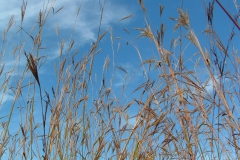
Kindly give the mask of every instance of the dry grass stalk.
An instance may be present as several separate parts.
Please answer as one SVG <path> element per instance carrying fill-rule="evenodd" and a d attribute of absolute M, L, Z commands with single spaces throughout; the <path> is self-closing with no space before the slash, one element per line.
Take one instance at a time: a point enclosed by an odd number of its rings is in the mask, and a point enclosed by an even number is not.
<path fill-rule="evenodd" d="M 149 25 L 145 28 L 133 28 L 136 30 L 140 30 L 141 32 L 141 33 L 137 38 L 147 37 L 151 39 L 151 40 L 155 38 L 154 37 L 151 31 L 151 29 Z"/>
<path fill-rule="evenodd" d="M 182 9 L 178 9 L 179 14 L 179 18 L 175 19 L 176 18 L 171 18 L 172 20 L 176 20 L 179 22 L 175 25 L 174 30 L 175 31 L 180 27 L 182 26 L 186 29 L 190 28 L 190 24 L 189 20 L 188 13 L 185 13 Z"/>
<path fill-rule="evenodd" d="M 6 29 L 3 33 L 2 38 L 2 42 L 4 43 L 6 36 L 8 32 L 14 23 L 14 15 L 12 15 L 8 23 L 8 25 Z"/>
<path fill-rule="evenodd" d="M 28 57 L 25 51 L 24 53 L 27 59 L 28 65 L 29 68 L 37 82 L 40 88 L 40 85 L 41 87 L 38 74 L 37 63 L 35 59 L 33 58 L 32 54 L 28 54 L 30 55 Z"/>
<path fill-rule="evenodd" d="M 1 93 L 5 95 L 9 92 L 15 96 L 7 117 L 1 117 L 2 141 L 0 148 L 0 156 L 2 157 L 8 154 L 10 158 L 15 159 L 20 157 L 24 159 L 103 159 L 195 159 L 212 159 L 213 157 L 230 159 L 239 157 L 239 148 L 238 136 L 239 126 L 237 122 L 239 78 L 237 72 L 239 60 L 236 51 L 230 52 L 231 42 L 234 37 L 231 33 L 227 46 L 222 42 L 213 27 L 208 27 L 205 31 L 210 38 L 211 48 L 203 47 L 190 25 L 188 14 L 179 9 L 179 17 L 173 31 L 183 26 L 187 31 L 187 38 L 199 51 L 190 57 L 185 53 L 185 49 L 179 54 L 174 51 L 181 47 L 183 38 L 177 38 L 172 41 L 172 48 L 168 50 L 163 43 L 165 32 L 165 24 L 161 22 L 159 32 L 152 31 L 153 26 L 148 24 L 147 10 L 142 1 L 138 0 L 141 8 L 142 8 L 146 24 L 145 28 L 134 28 L 142 33 L 138 37 L 150 39 L 150 43 L 154 44 L 159 57 L 153 56 L 145 58 L 137 44 L 123 38 L 115 39 L 113 33 L 114 27 L 110 27 L 101 33 L 104 5 L 100 5 L 101 17 L 96 41 L 83 56 L 78 54 L 79 50 L 73 51 L 77 43 L 73 36 L 76 23 L 74 25 L 66 51 L 65 47 L 65 40 L 60 40 L 59 53 L 59 64 L 55 63 L 55 86 L 46 86 L 41 82 L 45 90 L 43 99 L 40 92 L 40 99 L 36 91 L 35 82 L 40 86 L 39 74 L 40 62 L 39 54 L 42 47 L 42 42 L 43 29 L 52 12 L 56 15 L 63 7 L 54 12 L 54 1 L 38 13 L 39 28 L 35 40 L 30 34 L 34 32 L 35 26 L 27 33 L 22 25 L 20 29 L 33 39 L 32 54 L 27 55 L 24 51 L 27 61 L 27 66 L 18 80 L 14 80 L 12 76 L 20 59 L 16 60 L 12 69 L 6 72 L 6 65 L 1 65 L 0 74 L 4 80 L 0 85 Z M 96 55 L 101 51 L 102 39 L 110 32 L 111 47 L 114 56 L 116 42 L 118 45 L 117 51 L 120 53 L 124 48 L 120 50 L 120 41 L 128 42 L 128 46 L 133 46 L 138 54 L 140 61 L 137 69 L 132 72 L 125 66 L 121 64 L 116 65 L 110 56 L 106 56 L 102 69 L 102 77 L 98 79 L 94 77 Z M 20 111 L 20 119 L 18 131 L 13 136 L 11 125 L 15 110 Z M 202 59 L 209 76 L 209 78 L 202 79 L 198 70 Z M 122 90 L 114 87 L 119 69 L 119 74 L 124 74 Z M 42 103 L 42 120 L 40 123 L 35 115 L 38 110 L 39 98 Z M 13 56 L 20 55 L 25 46 L 19 45 L 13 48 Z M 21 12 L 22 22 L 24 20 L 27 3 L 23 3 Z M 26 77 L 28 68 L 36 81 Z M 58 38 L 61 30 L 55 24 L 55 31 Z M 162 16 L 164 7 L 160 6 L 160 16 Z M 132 14 L 121 19 L 117 22 L 130 18 Z M 140 81 L 138 76 L 140 72 L 144 72 Z M 8 31 L 14 22 L 10 21 Z M 130 35 L 128 28 L 123 30 Z M 76 19 L 81 9 L 78 8 Z M 184 67 L 190 63 L 192 67 Z M 47 93 L 50 89 L 52 94 Z M 221 62 L 223 59 L 227 64 Z M 231 102 L 234 107 L 230 107 Z"/>

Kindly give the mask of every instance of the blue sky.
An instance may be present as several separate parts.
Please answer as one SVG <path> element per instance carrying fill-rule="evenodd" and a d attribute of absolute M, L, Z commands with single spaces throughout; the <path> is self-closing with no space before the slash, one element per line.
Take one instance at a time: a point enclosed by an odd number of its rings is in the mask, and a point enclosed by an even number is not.
<path fill-rule="evenodd" d="M 133 45 L 137 46 L 141 54 L 143 61 L 154 57 L 160 60 L 154 44 L 147 39 L 135 39 L 141 33 L 133 28 L 146 28 L 146 23 L 140 6 L 136 0 L 134 1 L 123 0 L 119 1 L 107 0 L 104 9 L 102 21 L 101 33 L 108 28 L 109 31 L 100 44 L 101 52 L 96 55 L 93 73 L 93 80 L 92 91 L 90 94 L 90 104 L 97 96 L 97 92 L 101 86 L 101 79 L 103 75 L 106 77 L 106 83 L 111 86 L 116 97 L 121 97 L 122 104 L 125 104 L 139 94 L 131 94 L 137 87 L 146 81 L 146 77 L 143 76 L 144 69 L 140 67 L 141 61 Z M 51 87 L 56 85 L 56 78 L 54 74 L 54 62 L 58 66 L 59 58 L 59 50 L 61 42 L 64 38 L 65 44 L 63 55 L 66 55 L 71 40 L 75 41 L 72 52 L 79 49 L 80 54 L 75 58 L 80 58 L 88 51 L 92 44 L 97 38 L 100 16 L 99 1 L 93 0 L 56 0 L 53 7 L 55 12 L 63 6 L 62 10 L 52 16 L 52 12 L 49 13 L 50 17 L 43 31 L 42 44 L 43 49 L 38 53 L 44 57 L 44 64 L 39 70 L 42 88 L 51 94 Z M 169 17 L 178 18 L 177 8 L 181 8 L 189 13 L 190 25 L 198 37 L 203 48 L 209 49 L 210 45 L 205 33 L 201 33 L 206 29 L 208 21 L 204 8 L 203 1 L 198 0 L 190 1 L 175 1 L 171 0 L 159 1 L 144 1 L 148 14 L 147 20 L 155 34 L 159 27 L 162 22 L 167 27 L 165 33 L 164 48 L 174 53 L 173 60 L 176 62 L 179 55 L 180 47 L 170 49 L 171 41 L 179 37 L 179 30 L 174 32 L 173 29 L 177 22 L 170 19 Z M 18 45 L 22 45 L 22 51 L 31 52 L 35 51 L 32 47 L 33 43 L 32 39 L 24 32 L 19 32 L 19 26 L 21 26 L 21 11 L 22 1 L 16 0 L 0 1 L 0 9 L 2 12 L 0 15 L 0 30 L 2 33 L 7 26 L 10 18 L 14 14 L 14 22 L 12 27 L 6 37 L 6 41 L 1 44 L 1 52 L 5 54 L 4 59 L 1 59 L 1 63 L 5 63 L 5 67 L 4 74 L 7 76 L 12 69 L 17 58 L 17 56 L 12 55 L 13 48 Z M 202 85 L 208 80 L 208 75 L 202 61 L 197 68 L 194 66 L 199 56 L 194 56 L 199 50 L 185 38 L 183 41 L 183 58 L 187 59 L 184 64 L 188 70 L 194 70 L 198 72 Z M 35 27 L 31 34 L 34 38 L 37 32 L 37 18 L 39 13 L 46 5 L 51 6 L 45 1 L 28 1 L 24 20 L 22 26 L 26 32 L 30 33 L 32 28 Z M 223 43 L 226 44 L 230 34 L 230 30 L 234 27 L 234 25 L 220 7 L 215 2 L 213 22 L 213 26 Z M 13 77 L 9 84 L 16 87 L 16 83 L 21 77 L 26 63 L 26 59 L 23 55 L 16 65 L 15 69 L 12 73 Z M 14 98 L 12 93 L 9 90 L 3 98 L 0 117 L 5 116 L 9 113 L 9 106 Z M 14 117 L 11 122 L 10 132 L 16 132 L 15 126 L 19 126 L 20 112 L 17 108 L 13 112 Z M 232 0 L 224 1 L 219 1 L 224 5 L 231 15 L 237 14 L 237 10 Z M 110 61 L 109 72 L 103 71 L 103 67 L 108 57 Z M 234 49 L 239 51 L 239 45 L 236 43 L 240 41 L 238 36 L 233 42 Z M 128 80 L 130 81 L 123 96 L 121 96 L 122 87 Z M 158 71 L 150 71 L 147 76 L 154 78 L 158 75 Z M 165 7 L 161 19 L 159 15 L 159 5 L 161 4 Z M 210 80 L 206 88 L 211 95 L 212 89 L 212 82 Z M 41 121 L 41 116 L 36 108 L 35 121 Z M 129 73 L 127 74 L 113 66 L 114 65 L 123 67 Z M 22 106 L 26 101 L 22 99 L 18 102 L 17 106 Z M 133 17 L 119 22 L 119 20 L 129 15 Z M 76 14 L 79 7 L 81 8 L 76 21 Z M 136 111 L 130 110 L 130 115 L 135 115 Z M 55 28 L 58 27 L 59 36 L 56 35 Z M 239 30 L 235 26 L 234 32 L 239 34 Z M 115 43 L 111 44 L 111 36 L 113 37 Z M 187 35 L 186 30 L 182 29 L 182 33 Z M 110 80 L 114 74 L 112 85 Z M 136 119 L 131 119 L 133 125 Z M 211 1 L 205 0 L 207 5 Z M 22 94 L 26 97 L 27 92 Z M 123 30 L 128 30 L 130 34 Z M 23 82 L 27 85 L 27 80 Z M 229 51 L 233 51 L 232 47 Z M 146 71 L 149 68 L 145 67 Z M 75 23 L 74 33 L 73 29 Z M 31 75 L 29 72 L 27 76 Z M 134 75 L 133 79 L 130 78 Z M 0 95 L 3 95 L 3 91 Z"/>

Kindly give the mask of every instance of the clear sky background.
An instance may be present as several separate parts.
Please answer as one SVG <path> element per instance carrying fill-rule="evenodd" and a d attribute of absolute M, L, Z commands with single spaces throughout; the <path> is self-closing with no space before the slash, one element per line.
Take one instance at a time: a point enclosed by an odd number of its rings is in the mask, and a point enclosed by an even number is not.
<path fill-rule="evenodd" d="M 121 103 L 125 104 L 139 94 L 131 94 L 137 87 L 146 81 L 142 68 L 137 69 L 141 63 L 141 61 L 136 50 L 131 44 L 136 45 L 141 53 L 143 61 L 154 57 L 160 60 L 156 49 L 154 43 L 145 38 L 140 40 L 136 38 L 141 32 L 133 29 L 146 27 L 142 10 L 137 0 L 107 0 L 104 7 L 103 16 L 101 26 L 101 33 L 108 28 L 109 31 L 100 44 L 101 52 L 95 57 L 95 61 L 93 73 L 94 77 L 91 88 L 89 105 L 98 95 L 98 91 L 102 85 L 102 76 L 106 76 L 106 84 L 112 88 L 117 97 L 121 97 Z M 51 12 L 48 20 L 43 31 L 42 44 L 43 49 L 39 53 L 43 58 L 45 62 L 39 70 L 40 80 L 43 89 L 50 93 L 52 87 L 56 87 L 57 78 L 54 74 L 54 62 L 58 66 L 60 47 L 61 42 L 64 38 L 65 44 L 63 55 L 66 55 L 71 39 L 75 41 L 72 52 L 78 49 L 80 53 L 75 59 L 80 59 L 83 55 L 87 53 L 92 44 L 97 39 L 101 13 L 99 3 L 102 5 L 104 1 L 92 0 L 56 0 L 53 9 L 55 12 L 62 7 L 64 7 L 55 15 Z M 171 40 L 179 38 L 179 30 L 174 32 L 173 28 L 177 22 L 170 19 L 170 17 L 177 18 L 179 15 L 177 9 L 181 8 L 189 13 L 190 25 L 198 37 L 203 48 L 209 49 L 210 46 L 207 34 L 202 32 L 207 29 L 208 22 L 203 2 L 207 4 L 213 1 L 205 0 L 159 0 L 161 1 L 153 0 L 149 1 L 145 0 L 144 3 L 147 9 L 148 17 L 147 17 L 154 32 L 159 29 L 160 24 L 163 23 L 166 27 L 164 42 L 164 48 L 174 53 L 177 58 L 172 60 L 176 62 L 180 51 L 179 47 L 171 48 Z M 6 41 L 1 44 L 1 54 L 5 54 L 5 58 L 0 60 L 1 65 L 5 64 L 5 69 L 0 81 L 4 81 L 7 76 L 12 69 L 16 60 L 18 57 L 12 54 L 13 49 L 18 45 L 24 46 L 21 50 L 27 53 L 35 52 L 31 47 L 33 44 L 32 38 L 24 32 L 19 30 L 19 26 L 22 26 L 26 32 L 30 33 L 34 38 L 37 32 L 37 19 L 40 11 L 48 5 L 47 1 L 32 0 L 27 2 L 27 7 L 23 23 L 21 25 L 21 12 L 22 0 L 0 0 L 0 21 L 1 19 L 0 28 L 1 34 L 6 28 L 12 15 L 15 23 L 6 36 Z M 231 29 L 234 28 L 234 33 L 239 34 L 239 30 L 234 25 L 217 3 L 215 1 L 213 17 L 213 26 L 223 43 L 226 45 L 229 38 Z M 194 56 L 199 50 L 185 38 L 183 41 L 183 59 L 188 59 L 184 65 L 189 70 L 196 70 L 194 66 L 197 60 Z M 7 116 L 12 101 L 14 97 L 10 90 L 2 97 L 4 90 L 2 89 L 0 95 L 2 98 L 0 117 Z M 15 70 L 11 73 L 14 78 L 12 78 L 10 84 L 14 87 L 21 77 L 26 64 L 26 57 L 22 56 L 16 65 Z M 20 120 L 19 109 L 15 108 L 13 113 L 14 117 L 11 122 L 10 133 L 14 133 L 19 128 Z M 222 0 L 220 1 L 232 16 L 238 13 L 233 0 Z M 204 84 L 209 78 L 203 63 L 197 68 L 202 83 Z M 239 37 L 235 37 L 232 45 L 235 48 L 230 48 L 229 51 L 239 50 Z M 109 72 L 103 72 L 103 67 L 108 57 L 110 61 Z M 128 80 L 130 81 L 124 95 L 121 96 L 121 91 L 123 86 Z M 35 116 L 35 120 L 41 122 L 40 110 L 36 109 Z M 161 19 L 159 13 L 159 4 L 165 7 Z M 156 78 L 158 71 L 154 72 L 148 72 L 149 77 Z M 112 66 L 114 65 L 123 67 L 128 73 L 128 74 Z M 27 102 L 23 99 L 17 103 L 18 108 L 23 105 Z M 211 80 L 205 89 L 212 91 Z M 119 20 L 131 14 L 132 17 L 119 22 Z M 130 115 L 134 115 L 138 112 L 130 109 Z M 59 36 L 56 36 L 55 28 L 58 27 L 59 32 Z M 111 46 L 111 36 L 111 32 L 115 42 Z M 76 20 L 76 14 L 79 7 L 80 7 L 79 15 Z M 182 28 L 182 33 L 187 35 L 187 31 Z M 114 73 L 114 79 L 111 85 L 110 80 Z M 134 73 L 134 79 L 130 78 Z M 27 92 L 22 94 L 26 97 Z M 31 28 L 36 27 L 32 32 Z M 72 29 L 75 24 L 74 32 Z M 133 118 L 132 123 L 136 121 Z"/>

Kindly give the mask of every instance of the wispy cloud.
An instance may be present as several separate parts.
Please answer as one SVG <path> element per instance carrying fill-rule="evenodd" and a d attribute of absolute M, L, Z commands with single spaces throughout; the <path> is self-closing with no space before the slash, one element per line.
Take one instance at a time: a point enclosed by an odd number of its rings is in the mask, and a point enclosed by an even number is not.
<path fill-rule="evenodd" d="M 74 38 L 78 43 L 83 45 L 92 41 L 96 40 L 97 36 L 98 28 L 100 23 L 101 11 L 99 3 L 93 0 L 86 1 L 86 0 L 78 1 L 80 0 L 73 0 L 70 2 L 67 0 L 57 0 L 51 9 L 51 2 L 47 4 L 47 1 L 28 1 L 26 6 L 26 10 L 23 23 L 23 28 L 30 31 L 32 27 L 37 24 L 39 12 L 42 11 L 42 13 L 47 5 L 49 9 L 50 7 L 49 17 L 51 17 L 47 22 L 45 27 L 46 29 L 44 33 L 48 37 L 47 41 L 51 41 L 53 37 L 56 37 L 54 29 L 54 24 L 58 26 L 61 38 L 64 38 L 64 36 L 69 36 L 66 38 L 69 38 L 73 28 L 76 20 L 75 30 L 74 31 Z M 15 24 L 16 28 L 15 31 L 18 30 L 21 23 L 21 11 L 22 1 L 17 0 L 13 0 L 10 4 L 5 1 L 0 1 L 0 9 L 4 12 L 0 16 L 1 23 L 0 28 L 1 31 L 6 28 L 9 20 L 12 15 L 14 15 Z M 103 30 L 105 29 L 122 18 L 130 14 L 130 11 L 124 6 L 107 1 L 104 8 L 101 26 Z M 77 11 L 79 7 L 81 8 L 77 21 L 76 18 Z M 61 11 L 60 11 L 52 17 L 53 13 L 59 9 L 63 7 Z M 46 40 L 44 44 L 47 44 Z"/>
<path fill-rule="evenodd" d="M 92 41 L 96 39 L 96 32 L 98 28 L 100 23 L 101 11 L 99 4 L 92 0 L 88 1 L 74 1 L 70 3 L 68 2 L 70 1 L 63 0 L 56 2 L 56 9 L 61 7 L 64 6 L 63 10 L 56 15 L 54 19 L 57 25 L 58 23 L 59 28 L 71 30 L 74 25 L 76 16 L 75 16 L 79 6 L 81 9 L 80 8 L 79 18 L 77 19 L 75 32 L 76 32 L 79 38 L 80 42 L 83 42 Z M 102 27 L 105 28 L 116 22 L 125 16 L 129 15 L 131 13 L 123 6 L 117 5 L 108 1 L 106 4 L 104 8 L 102 22 Z"/>
<path fill-rule="evenodd" d="M 7 93 L 3 94 L 4 93 L 0 93 L 0 105 L 1 105 L 8 101 L 12 101 L 14 98 L 14 97 Z M 1 107 L 0 110 L 2 109 Z"/>
<path fill-rule="evenodd" d="M 37 33 L 37 29 L 39 12 L 42 11 L 45 15 L 44 10 L 47 6 L 50 10 L 49 17 L 43 32 L 42 43 L 42 47 L 46 49 L 40 51 L 42 55 L 47 56 L 47 62 L 54 60 L 60 55 L 60 44 L 63 38 L 65 42 L 63 50 L 64 55 L 67 51 L 73 27 L 75 27 L 72 37 L 75 41 L 74 48 L 82 48 L 86 45 L 96 40 L 100 22 L 101 12 L 99 1 L 91 0 L 73 0 L 70 2 L 67 0 L 54 0 L 49 2 L 47 1 L 27 1 L 26 9 L 23 23 L 22 26 L 29 34 L 33 26 L 36 26 L 35 30 L 31 33 L 31 36 L 35 37 Z M 10 42 L 7 46 L 6 55 L 3 60 L 6 62 L 4 72 L 10 71 L 13 67 L 17 60 L 17 69 L 12 74 L 16 75 L 22 71 L 26 64 L 26 57 L 22 55 L 20 60 L 17 59 L 17 56 L 13 57 L 11 48 L 15 46 L 21 46 L 21 52 L 26 51 L 27 54 L 32 53 L 33 55 L 35 51 L 32 47 L 33 42 L 29 36 L 24 32 L 20 33 L 21 32 L 16 33 L 21 25 L 21 9 L 23 1 L 16 0 L 12 0 L 11 3 L 4 1 L 0 1 L 0 9 L 4 12 L 0 16 L 1 23 L 0 28 L 1 34 L 7 26 L 12 14 L 14 17 L 14 25 L 12 29 L 10 29 L 11 35 L 9 41 Z M 126 9 L 126 6 L 117 4 L 110 1 L 106 1 L 103 13 L 102 21 L 101 25 L 102 31 L 117 22 L 122 18 L 130 14 L 130 11 Z M 59 37 L 56 36 L 55 29 L 58 25 L 59 33 Z M 54 15 L 52 14 L 62 7 L 64 8 Z M 80 8 L 79 15 L 76 20 L 76 16 L 79 6 Z M 43 67 L 41 71 L 50 72 Z M 52 9 L 51 6 L 51 2 L 55 2 Z M 24 39 L 28 36 L 28 40 Z M 21 40 L 17 39 L 21 37 Z"/>

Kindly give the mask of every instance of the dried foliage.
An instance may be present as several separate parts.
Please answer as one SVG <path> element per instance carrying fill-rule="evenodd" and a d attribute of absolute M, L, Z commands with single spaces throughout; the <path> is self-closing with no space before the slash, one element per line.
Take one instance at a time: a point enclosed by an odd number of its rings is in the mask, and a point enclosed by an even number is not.
<path fill-rule="evenodd" d="M 46 22 L 64 8 L 54 9 L 54 1 L 41 9 L 36 18 L 39 24 L 36 30 L 35 23 L 30 31 L 22 26 L 16 34 L 26 35 L 27 40 L 12 49 L 12 55 L 15 62 L 9 71 L 4 61 L 7 46 L 5 42 L 7 34 L 14 25 L 14 17 L 12 16 L 3 34 L 2 40 L 0 74 L 2 81 L 0 81 L 0 104 L 3 105 L 4 96 L 12 95 L 11 105 L 7 106 L 9 113 L 0 117 L 1 129 L 0 159 L 37 159 L 52 160 L 59 159 L 116 159 L 120 160 L 127 159 L 135 160 L 174 159 L 240 159 L 239 133 L 240 129 L 239 118 L 239 70 L 240 58 L 233 42 L 239 36 L 231 30 L 228 41 L 222 40 L 213 26 L 213 16 L 214 2 L 210 3 L 205 9 L 207 26 L 202 33 L 207 35 L 210 46 L 201 42 L 198 36 L 191 27 L 188 13 L 178 8 L 179 18 L 169 18 L 177 22 L 171 31 L 181 30 L 179 37 L 172 40 L 170 49 L 165 48 L 167 24 L 160 22 L 158 31 L 154 31 L 143 0 L 138 0 L 144 16 L 145 27 L 140 26 L 132 29 L 140 34 L 137 38 L 146 38 L 150 40 L 148 45 L 144 40 L 144 51 L 134 41 L 119 37 L 115 38 L 113 33 L 114 27 L 101 31 L 104 9 L 105 5 L 100 5 L 101 16 L 96 40 L 87 51 L 79 56 L 78 42 L 71 34 L 69 41 L 60 38 L 61 29 L 55 23 L 55 32 L 58 39 L 59 49 L 58 59 L 54 63 L 54 69 L 49 69 L 48 73 L 55 74 L 55 79 L 49 79 L 41 74 L 41 67 L 45 65 L 43 56 L 38 56 L 43 48 L 42 39 Z M 115 50 L 120 54 L 122 41 L 135 49 L 140 61 L 137 68 L 132 71 L 130 66 L 122 64 L 117 64 L 115 58 Z M 110 44 L 113 54 L 106 56 L 101 72 L 96 64 L 97 54 L 103 51 L 100 47 L 107 47 L 101 44 L 110 31 Z M 23 1 L 21 9 L 21 24 L 26 20 L 27 3 Z M 154 56 L 142 56 L 150 45 Z M 32 48 L 30 52 L 25 52 L 25 43 L 30 43 Z M 194 53 L 186 53 L 189 45 L 196 48 Z M 160 17 L 164 16 L 164 6 L 160 5 L 159 9 Z M 115 21 L 119 23 L 134 16 L 130 15 Z M 23 61 L 23 56 L 26 64 L 24 69 L 20 69 L 19 65 Z M 19 118 L 16 129 L 10 126 Z M 129 37 L 132 30 L 124 28 Z M 18 112 L 20 117 L 14 117 L 14 112 Z M 80 11 L 79 6 L 76 16 L 76 21 Z M 118 83 L 117 78 L 122 79 L 123 83 Z M 20 76 L 13 75 L 20 70 Z M 39 120 L 38 111 L 42 112 Z M 189 43 L 185 47 L 183 41 Z M 237 2 L 233 2 L 237 8 Z M 72 34 L 74 34 L 75 23 Z"/>

